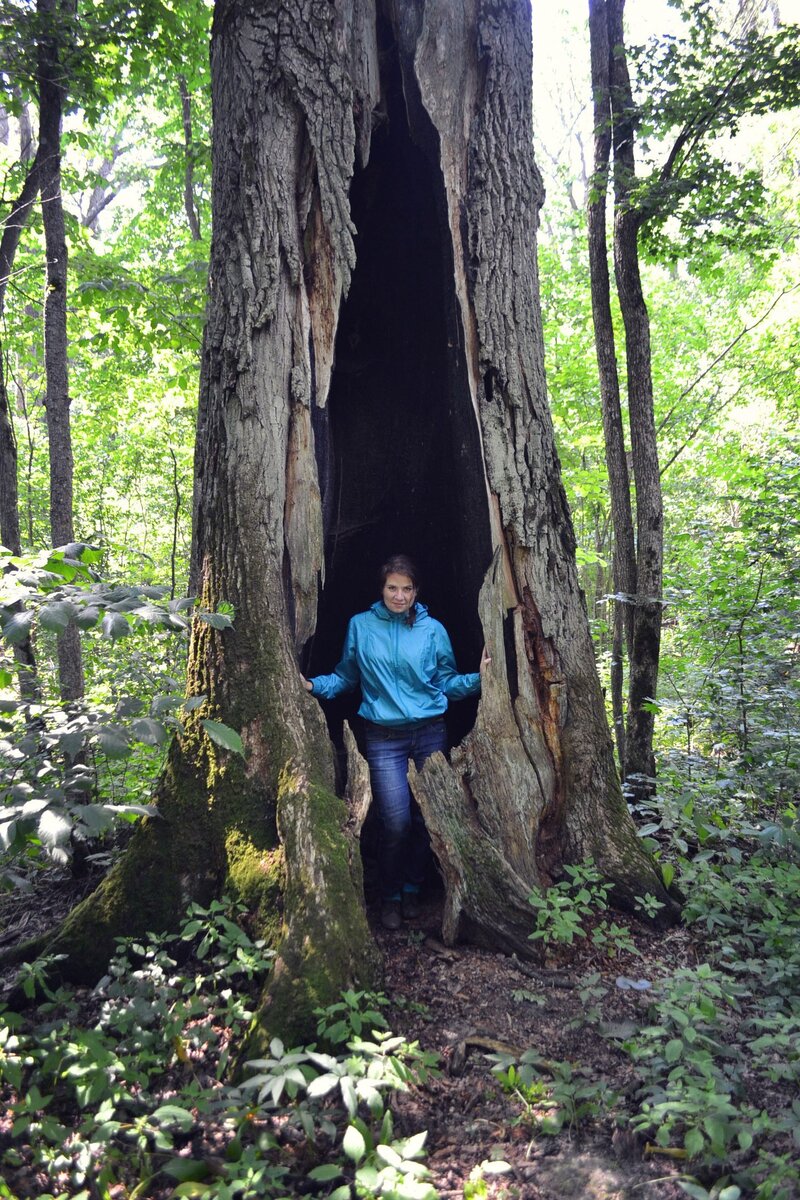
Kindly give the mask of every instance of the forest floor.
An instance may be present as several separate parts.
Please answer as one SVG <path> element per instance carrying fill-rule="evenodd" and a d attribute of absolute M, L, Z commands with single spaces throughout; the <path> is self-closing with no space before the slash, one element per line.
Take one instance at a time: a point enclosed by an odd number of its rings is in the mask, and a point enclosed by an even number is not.
<path fill-rule="evenodd" d="M 617 980 L 655 980 L 694 960 L 692 938 L 681 928 L 659 936 L 632 922 L 631 932 L 637 951 L 602 956 L 583 940 L 538 971 L 504 955 L 464 946 L 448 949 L 439 942 L 441 905 L 431 900 L 417 919 L 393 933 L 374 929 L 386 962 L 384 990 L 390 1004 L 383 1011 L 390 1029 L 438 1054 L 441 1074 L 394 1097 L 395 1136 L 410 1136 L 427 1129 L 427 1165 L 440 1198 L 489 1197 L 527 1200 L 673 1200 L 686 1195 L 676 1181 L 685 1166 L 627 1130 L 616 1128 L 598 1088 L 624 1095 L 636 1087 L 629 1056 L 619 1047 L 626 1028 L 645 1020 L 647 990 L 618 986 Z M 53 925 L 79 897 L 83 887 L 59 872 L 47 871 L 35 895 L 12 893 L 1 901 L 2 942 L 33 935 Z M 490 1054 L 516 1056 L 533 1050 L 542 1084 L 524 1099 L 499 1083 Z M 6 1177 L 19 1198 L 41 1196 L 46 1189 L 41 1173 L 23 1168 Z M 562 1100 L 576 1111 L 557 1132 L 543 1132 L 554 1113 L 548 1094 L 550 1084 L 563 1081 Z M 480 1167 L 496 1159 L 509 1165 L 500 1175 Z M 156 1188 L 145 1195 L 161 1198 L 172 1191 Z M 0 984 L 8 987 L 15 973 L 7 971 Z"/>
<path fill-rule="evenodd" d="M 388 1012 L 389 1028 L 440 1054 L 442 1077 L 398 1097 L 394 1110 L 408 1133 L 427 1129 L 431 1179 L 443 1200 L 470 1194 L 470 1174 L 478 1189 L 472 1194 L 535 1200 L 672 1200 L 686 1195 L 675 1180 L 686 1167 L 603 1115 L 603 1104 L 594 1102 L 596 1083 L 624 1096 L 637 1087 L 629 1057 L 608 1033 L 622 1034 L 631 1022 L 641 1025 L 647 1009 L 647 991 L 618 987 L 616 980 L 655 980 L 694 959 L 690 936 L 682 928 L 659 936 L 634 923 L 631 931 L 638 952 L 603 958 L 582 942 L 539 971 L 500 954 L 465 946 L 445 948 L 439 940 L 440 907 L 432 904 L 397 933 L 375 932 L 385 957 L 385 992 L 394 1001 Z M 541 1101 L 523 1099 L 500 1086 L 490 1055 L 500 1052 L 517 1058 L 527 1050 L 536 1054 L 543 1083 Z M 546 1085 L 565 1077 L 564 1064 L 570 1064 L 570 1079 L 562 1094 L 589 1111 L 553 1134 L 541 1132 L 553 1110 L 547 1108 Z M 486 1192 L 480 1190 L 480 1163 L 496 1159 L 509 1163 L 510 1170 L 498 1176 L 485 1175 Z"/>

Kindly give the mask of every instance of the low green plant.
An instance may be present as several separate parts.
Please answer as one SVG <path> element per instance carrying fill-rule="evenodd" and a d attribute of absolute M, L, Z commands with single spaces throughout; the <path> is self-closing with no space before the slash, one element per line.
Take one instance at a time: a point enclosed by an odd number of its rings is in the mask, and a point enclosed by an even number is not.
<path fill-rule="evenodd" d="M 91 996 L 92 1026 L 80 1025 L 77 998 L 67 989 L 55 990 L 38 1010 L 40 1024 L 30 1024 L 19 1014 L 5 1013 L 0 1032 L 0 1074 L 15 1143 L 4 1151 L 3 1165 L 10 1169 L 30 1168 L 60 1186 L 69 1178 L 72 1194 L 110 1195 L 116 1188 L 142 1198 L 172 1182 L 174 1196 L 202 1195 L 217 1200 L 253 1195 L 269 1200 L 296 1193 L 301 1178 L 317 1184 L 338 1184 L 331 1195 L 393 1196 L 427 1200 L 435 1196 L 423 1162 L 425 1134 L 395 1137 L 390 1101 L 394 1093 L 426 1082 L 436 1069 L 436 1056 L 385 1030 L 385 996 L 352 991 L 318 1014 L 321 1035 L 335 1039 L 330 1054 L 314 1045 L 288 1049 L 274 1038 L 268 1057 L 244 1065 L 250 1077 L 235 1086 L 222 1082 L 229 1040 L 242 1038 L 252 1019 L 255 997 L 272 956 L 241 929 L 242 906 L 223 899 L 204 908 L 193 904 L 177 937 L 155 936 L 122 942 L 107 974 Z M 302 1164 L 287 1158 L 272 1129 L 295 1126 L 306 1145 Z M 207 1153 L 178 1152 L 209 1127 L 225 1155 L 211 1167 Z M 190 946 L 194 954 L 186 967 L 178 970 L 175 953 Z M 338 1040 L 346 1026 L 347 1044 Z"/>
<path fill-rule="evenodd" d="M 521 1120 L 538 1133 L 556 1135 L 566 1128 L 571 1132 L 578 1131 L 582 1124 L 606 1114 L 617 1104 L 619 1097 L 604 1081 L 591 1080 L 584 1070 L 573 1062 L 544 1060 L 533 1051 L 526 1051 L 516 1060 L 502 1054 L 489 1055 L 490 1060 L 495 1064 L 492 1069 L 504 1091 L 514 1096 L 522 1106 Z"/>
<path fill-rule="evenodd" d="M 534 890 L 527 898 L 536 915 L 536 927 L 529 936 L 531 940 L 540 940 L 547 946 L 572 946 L 577 938 L 586 938 L 588 925 L 591 944 L 610 958 L 622 950 L 635 953 L 636 948 L 627 928 L 602 916 L 607 910 L 611 884 L 604 879 L 591 859 L 587 859 L 583 864 L 565 866 L 566 878 L 544 890 Z"/>
<path fill-rule="evenodd" d="M 359 1038 L 364 1031 L 385 1030 L 389 1027 L 386 1019 L 379 1010 L 390 1003 L 385 996 L 375 993 L 349 989 L 343 993 L 340 1001 L 324 1008 L 314 1009 L 314 1015 L 318 1017 L 317 1034 L 327 1046 L 335 1047 L 346 1044 L 353 1038 Z"/>
<path fill-rule="evenodd" d="M 491 1178 L 510 1172 L 511 1168 L 507 1162 L 499 1159 L 490 1159 L 477 1164 L 470 1172 L 469 1176 L 464 1185 L 463 1194 L 464 1200 L 483 1200 L 490 1195 L 487 1180 L 487 1176 Z"/>
<path fill-rule="evenodd" d="M 167 676 L 158 680 L 142 664 L 149 655 L 133 651 L 110 693 L 99 688 L 67 706 L 45 686 L 35 698 L 17 696 L 13 672 L 0 666 L 0 884 L 10 887 L 23 882 L 25 866 L 40 859 L 65 866 L 78 846 L 96 850 L 114 829 L 157 812 L 148 802 L 151 782 L 173 735 L 180 733 L 192 713 L 210 739 L 231 752 L 244 753 L 240 737 L 234 730 L 210 717 L 206 696 L 185 697 L 176 681 Z M 185 634 L 193 617 L 223 631 L 232 626 L 232 609 L 223 603 L 216 612 L 205 611 L 192 597 L 170 598 L 167 587 L 117 585 L 98 581 L 95 570 L 103 552 L 80 542 L 59 549 L 18 557 L 0 549 L 0 650 L 20 646 L 37 632 L 37 648 L 72 626 L 105 647 L 110 658 L 121 643 L 141 643 L 145 632 L 149 647 L 169 633 Z M 157 685 L 167 683 L 166 693 Z"/>
<path fill-rule="evenodd" d="M 536 928 L 530 935 L 531 940 L 541 940 L 547 945 L 572 945 L 576 938 L 583 938 L 587 935 L 583 924 L 587 919 L 607 909 L 607 902 L 610 886 L 602 878 L 590 860 L 578 866 L 565 866 L 567 878 L 542 891 L 534 890 L 527 898 L 536 915 Z"/>

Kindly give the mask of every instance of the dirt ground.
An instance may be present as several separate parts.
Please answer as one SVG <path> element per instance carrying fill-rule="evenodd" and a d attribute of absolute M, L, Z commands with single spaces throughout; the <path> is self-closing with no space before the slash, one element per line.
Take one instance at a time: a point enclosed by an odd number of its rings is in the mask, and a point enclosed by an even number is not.
<path fill-rule="evenodd" d="M 385 992 L 394 1001 L 388 1017 L 390 1027 L 440 1054 L 443 1077 L 397 1100 L 396 1108 L 409 1133 L 427 1128 L 431 1179 L 444 1200 L 462 1196 L 471 1172 L 485 1160 L 500 1159 L 511 1165 L 509 1173 L 486 1177 L 488 1195 L 526 1200 L 672 1200 L 686 1195 L 674 1179 L 681 1169 L 671 1158 L 652 1152 L 643 1140 L 602 1117 L 550 1136 L 536 1131 L 546 1107 L 527 1113 L 518 1099 L 504 1092 L 491 1070 L 490 1053 L 534 1051 L 543 1060 L 572 1063 L 578 1079 L 605 1081 L 613 1090 L 623 1093 L 634 1085 L 627 1055 L 598 1030 L 634 1019 L 640 1024 L 647 1004 L 643 993 L 616 987 L 616 978 L 651 979 L 663 974 L 669 960 L 686 962 L 692 951 L 683 930 L 656 936 L 634 926 L 634 939 L 642 955 L 626 954 L 602 961 L 581 945 L 572 962 L 553 963 L 538 971 L 505 956 L 464 946 L 448 950 L 439 941 L 440 906 L 433 903 L 423 908 L 420 918 L 395 933 L 375 930 L 386 964 Z M 600 1021 L 588 1011 L 596 999 L 581 997 L 581 979 L 599 972 L 595 988 L 607 987 Z"/>

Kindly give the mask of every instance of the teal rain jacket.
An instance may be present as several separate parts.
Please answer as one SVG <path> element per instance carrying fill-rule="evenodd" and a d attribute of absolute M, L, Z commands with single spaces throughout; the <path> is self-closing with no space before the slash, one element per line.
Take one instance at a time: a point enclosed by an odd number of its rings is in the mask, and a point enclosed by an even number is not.
<path fill-rule="evenodd" d="M 459 699 L 480 693 L 480 673 L 458 674 L 449 636 L 441 623 L 429 616 L 426 606 L 417 603 L 415 623 L 410 627 L 404 615 L 390 612 L 382 601 L 378 601 L 367 611 L 356 615 L 350 620 L 341 659 L 333 673 L 310 679 L 315 697 L 330 700 L 361 685 L 362 697 L 359 714 L 371 722 L 390 727 L 440 716 L 447 710 L 449 699 Z"/>

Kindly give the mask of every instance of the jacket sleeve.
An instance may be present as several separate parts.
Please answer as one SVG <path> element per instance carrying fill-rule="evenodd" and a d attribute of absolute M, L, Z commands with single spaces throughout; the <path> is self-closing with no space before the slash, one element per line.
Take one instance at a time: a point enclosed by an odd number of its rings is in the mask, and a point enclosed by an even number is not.
<path fill-rule="evenodd" d="M 457 672 L 455 660 L 449 636 L 443 627 L 439 626 L 436 632 L 436 669 L 433 681 L 449 699 L 459 699 L 479 694 L 481 690 L 481 681 L 479 672 L 461 674 Z"/>
<path fill-rule="evenodd" d="M 318 698 L 328 700 L 355 689 L 361 678 L 356 656 L 356 642 L 354 621 L 350 620 L 340 661 L 331 674 L 317 676 L 308 680 L 312 685 L 312 694 Z"/>

